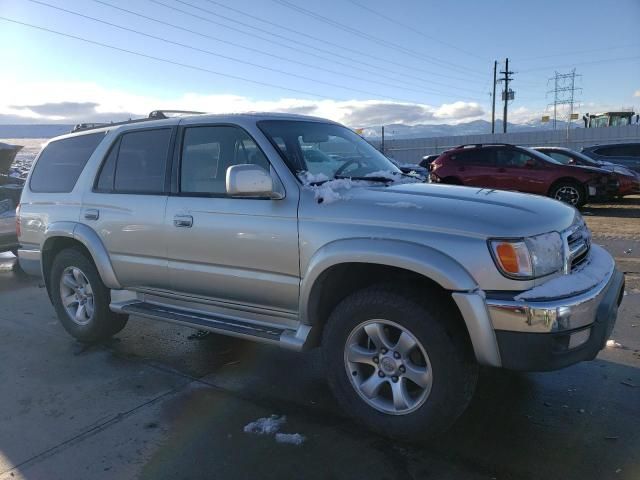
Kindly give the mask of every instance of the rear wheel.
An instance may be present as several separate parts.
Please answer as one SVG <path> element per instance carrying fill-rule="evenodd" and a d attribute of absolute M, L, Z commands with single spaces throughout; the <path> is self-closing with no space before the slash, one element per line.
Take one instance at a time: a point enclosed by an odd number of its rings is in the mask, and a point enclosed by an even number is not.
<path fill-rule="evenodd" d="M 81 342 L 98 342 L 106 339 L 123 329 L 129 316 L 114 313 L 109 309 L 110 297 L 110 290 L 102 283 L 95 265 L 80 250 L 72 248 L 60 251 L 56 256 L 52 264 L 49 288 L 53 290 L 51 296 L 59 319 L 66 331 Z"/>
<path fill-rule="evenodd" d="M 466 408 L 472 396 L 477 378 L 477 366 L 469 351 L 464 332 L 457 326 L 451 309 L 438 304 L 435 296 L 424 302 L 418 297 L 389 286 L 374 286 L 356 292 L 342 301 L 330 316 L 323 335 L 323 352 L 329 383 L 338 401 L 347 412 L 372 429 L 383 434 L 403 439 L 423 439 L 438 434 L 450 426 Z"/>
<path fill-rule="evenodd" d="M 552 187 L 549 196 L 555 199 L 571 205 L 575 207 L 583 206 L 586 202 L 586 196 L 582 186 L 574 182 L 560 182 Z"/>

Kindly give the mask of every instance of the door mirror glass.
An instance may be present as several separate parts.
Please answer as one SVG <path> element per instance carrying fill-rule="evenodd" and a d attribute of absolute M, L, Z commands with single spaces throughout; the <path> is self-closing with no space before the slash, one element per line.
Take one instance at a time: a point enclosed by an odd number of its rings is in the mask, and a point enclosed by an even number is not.
<path fill-rule="evenodd" d="M 229 196 L 240 197 L 258 197 L 281 198 L 281 195 L 274 192 L 274 183 L 272 177 L 265 169 L 258 165 L 252 164 L 245 164 L 241 165 L 234 165 L 227 168 L 226 175 L 226 191 Z"/>

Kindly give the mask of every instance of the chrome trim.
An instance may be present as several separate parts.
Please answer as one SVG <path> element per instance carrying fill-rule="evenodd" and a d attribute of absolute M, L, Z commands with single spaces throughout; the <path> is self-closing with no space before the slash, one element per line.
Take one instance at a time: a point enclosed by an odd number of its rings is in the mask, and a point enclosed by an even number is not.
<path fill-rule="evenodd" d="M 587 291 L 571 297 L 542 301 L 519 301 L 508 299 L 495 299 L 487 298 L 486 302 L 493 329 L 498 330 L 534 333 L 551 333 L 574 329 L 591 325 L 596 319 L 597 309 L 603 298 L 614 276 L 616 270 L 612 269 L 608 276 L 602 281 Z"/>

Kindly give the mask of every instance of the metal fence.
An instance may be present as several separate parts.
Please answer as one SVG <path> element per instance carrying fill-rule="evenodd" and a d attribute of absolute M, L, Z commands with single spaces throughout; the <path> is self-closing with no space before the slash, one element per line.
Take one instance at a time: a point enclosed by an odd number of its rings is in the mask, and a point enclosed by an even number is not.
<path fill-rule="evenodd" d="M 598 144 L 611 143 L 640 142 L 640 124 L 626 126 L 602 128 L 583 128 L 522 132 L 455 136 L 409 139 L 386 139 L 385 144 L 385 153 L 390 157 L 402 163 L 417 163 L 424 155 L 440 153 L 455 146 L 463 144 L 490 143 L 490 142 L 515 144 L 525 146 L 558 146 L 571 148 L 578 151 L 584 147 Z M 380 148 L 380 142 L 372 142 L 376 147 Z"/>

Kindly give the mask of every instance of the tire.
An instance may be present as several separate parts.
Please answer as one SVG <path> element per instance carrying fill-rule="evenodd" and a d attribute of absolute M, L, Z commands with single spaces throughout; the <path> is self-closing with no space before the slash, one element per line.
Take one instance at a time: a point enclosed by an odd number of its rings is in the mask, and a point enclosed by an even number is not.
<path fill-rule="evenodd" d="M 467 407 L 473 395 L 478 376 L 478 366 L 466 338 L 466 334 L 454 319 L 457 314 L 434 295 L 418 296 L 389 285 L 377 285 L 355 292 L 339 303 L 330 316 L 323 333 L 323 359 L 326 366 L 328 382 L 338 402 L 346 412 L 371 429 L 384 435 L 403 440 L 423 440 L 437 435 L 451 426 Z M 384 350 L 376 349 L 366 329 L 376 332 L 376 324 L 381 325 L 389 347 L 385 355 Z M 364 391 L 373 392 L 364 385 L 368 382 L 382 382 L 382 387 L 367 400 Z M 404 351 L 399 359 L 393 356 L 393 342 L 398 351 Z M 411 340 L 417 343 L 410 351 L 397 346 L 411 344 Z M 410 400 L 395 404 L 396 396 Z M 369 363 L 367 359 L 378 356 L 378 361 Z M 393 394 L 404 387 L 405 395 Z M 411 381 L 409 377 L 418 379 L 421 384 Z"/>
<path fill-rule="evenodd" d="M 576 207 L 576 208 L 581 207 L 587 203 L 586 195 L 583 187 L 576 182 L 564 181 L 553 185 L 549 193 L 550 197 Z"/>
<path fill-rule="evenodd" d="M 79 341 L 87 343 L 99 342 L 107 339 L 124 328 L 128 319 L 128 315 L 116 314 L 109 309 L 110 299 L 110 290 L 104 285 L 94 264 L 80 249 L 71 248 L 62 250 L 55 256 L 50 273 L 50 282 L 51 296 L 58 318 L 67 332 Z M 72 311 L 78 312 L 83 301 L 84 311 L 72 318 Z M 72 300 L 66 306 L 63 302 L 63 296 Z"/>

